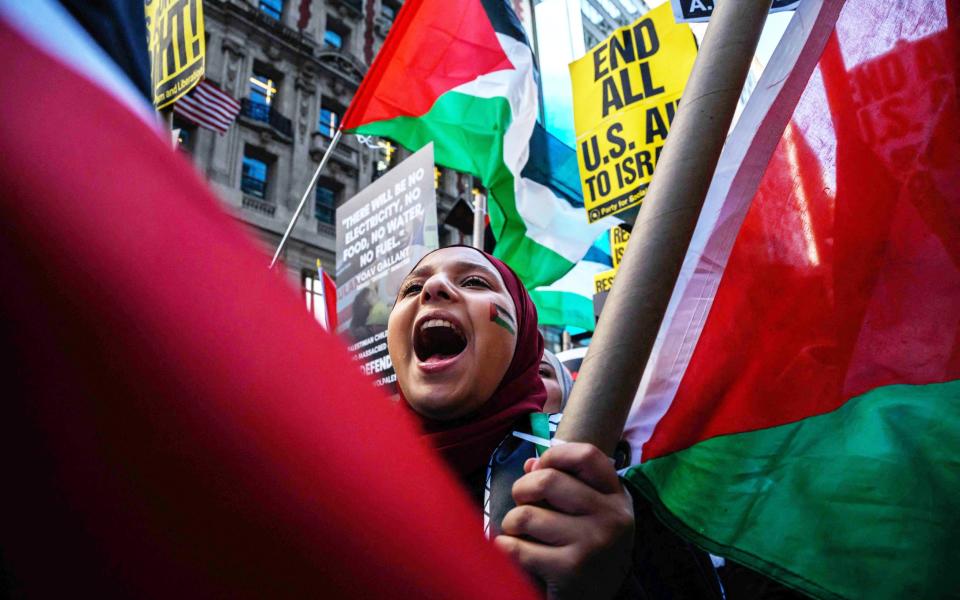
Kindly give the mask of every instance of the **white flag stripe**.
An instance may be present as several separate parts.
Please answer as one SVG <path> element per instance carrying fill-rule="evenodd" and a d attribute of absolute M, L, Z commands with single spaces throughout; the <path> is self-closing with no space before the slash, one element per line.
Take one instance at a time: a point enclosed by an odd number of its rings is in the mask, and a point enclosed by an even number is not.
<path fill-rule="evenodd" d="M 650 439 L 657 425 L 670 408 L 688 367 L 708 317 L 734 242 L 772 155 L 797 102 L 805 89 L 843 5 L 843 0 L 808 0 L 798 8 L 737 123 L 727 138 L 685 258 L 625 426 L 623 437 L 631 446 L 632 464 L 641 463 L 643 445 Z"/>
<path fill-rule="evenodd" d="M 223 117 L 209 113 L 203 106 L 192 102 L 187 102 L 177 107 L 178 111 L 186 114 L 192 117 L 202 119 L 207 122 L 214 123 L 219 127 L 228 127 L 232 120 L 223 118 Z"/>
<path fill-rule="evenodd" d="M 194 99 L 206 101 L 210 108 L 222 113 L 226 117 L 230 118 L 240 110 L 241 106 L 239 102 L 227 102 L 221 97 L 212 93 L 205 89 L 197 89 L 194 94 Z"/>
<path fill-rule="evenodd" d="M 205 119 L 216 122 L 228 127 L 233 120 L 233 118 L 225 116 L 220 113 L 212 111 L 208 107 L 193 100 L 188 100 L 182 103 L 181 107 L 190 111 L 197 115 L 202 115 Z"/>
<path fill-rule="evenodd" d="M 220 133 L 225 133 L 229 126 L 219 121 L 213 121 L 206 118 L 202 115 L 196 113 L 189 109 L 182 109 L 177 111 L 177 114 L 183 116 L 197 124 Z"/>
<path fill-rule="evenodd" d="M 182 102 L 183 105 L 200 110 L 212 119 L 220 120 L 229 122 L 233 120 L 233 115 L 214 109 L 207 104 L 195 98 L 184 98 Z"/>
<path fill-rule="evenodd" d="M 213 100 L 217 103 L 224 106 L 228 110 L 239 110 L 241 103 L 236 100 L 204 81 L 204 85 L 198 85 L 193 92 L 196 94 L 200 94 Z"/>
<path fill-rule="evenodd" d="M 239 106 L 234 110 L 227 110 L 220 106 L 211 103 L 205 96 L 199 95 L 189 95 L 183 99 L 188 103 L 197 106 L 202 106 L 208 114 L 217 118 L 225 119 L 229 121 L 233 120 L 239 110 Z"/>
<path fill-rule="evenodd" d="M 214 130 L 220 133 L 225 133 L 229 127 L 229 123 L 226 123 L 220 120 L 213 120 L 200 113 L 196 112 L 192 107 L 181 107 L 175 109 L 176 114 L 183 116 L 197 124 L 208 129 Z"/>
<path fill-rule="evenodd" d="M 202 127 L 217 131 L 222 134 L 226 132 L 235 119 L 241 108 L 240 103 L 212 84 L 202 80 L 192 91 L 175 103 L 174 112 L 181 115 Z"/>
<path fill-rule="evenodd" d="M 239 110 L 240 106 L 240 102 L 233 98 L 231 96 L 208 81 L 204 80 L 199 83 L 190 93 L 194 95 L 201 93 L 208 97 L 215 99 L 219 102 L 233 109 Z"/>
<path fill-rule="evenodd" d="M 215 118 L 231 120 L 236 113 L 232 113 L 214 105 L 206 99 L 198 96 L 194 96 L 196 97 L 184 98 L 186 104 L 203 107 L 205 112 Z"/>
<path fill-rule="evenodd" d="M 610 217 L 588 224 L 584 208 L 576 208 L 545 186 L 522 176 L 522 171 L 529 158 L 529 143 L 538 115 L 539 94 L 537 88 L 533 53 L 527 45 L 503 34 L 497 34 L 497 38 L 514 69 L 494 71 L 480 76 L 476 79 L 456 87 L 454 91 L 484 98 L 506 97 L 509 102 L 512 118 L 503 138 L 503 160 L 509 171 L 514 175 L 515 205 L 526 229 L 525 236 L 543 247 L 547 248 L 572 263 L 578 262 L 587 252 L 599 235 L 621 222 L 620 218 Z"/>

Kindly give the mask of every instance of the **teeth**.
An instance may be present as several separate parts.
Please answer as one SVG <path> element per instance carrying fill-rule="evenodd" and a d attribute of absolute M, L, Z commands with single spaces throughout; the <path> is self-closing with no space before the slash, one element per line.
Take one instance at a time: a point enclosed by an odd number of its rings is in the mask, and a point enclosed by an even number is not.
<path fill-rule="evenodd" d="M 455 324 L 449 321 L 442 319 L 431 319 L 422 323 L 420 327 L 421 331 L 431 328 L 438 327 L 444 327 L 452 329 L 461 339 L 463 335 Z"/>

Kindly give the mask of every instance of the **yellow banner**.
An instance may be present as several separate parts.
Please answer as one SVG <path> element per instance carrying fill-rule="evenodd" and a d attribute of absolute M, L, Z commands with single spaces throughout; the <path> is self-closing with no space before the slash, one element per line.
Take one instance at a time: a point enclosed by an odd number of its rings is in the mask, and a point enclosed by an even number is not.
<path fill-rule="evenodd" d="M 169 106 L 195 86 L 203 78 L 205 65 L 205 41 L 202 4 L 202 0 L 145 0 L 145 10 L 151 66 L 154 105 L 159 109 Z"/>
<path fill-rule="evenodd" d="M 630 232 L 620 226 L 617 226 L 610 229 L 610 239 L 612 263 L 615 271 L 618 269 L 630 237 Z"/>
<path fill-rule="evenodd" d="M 617 30 L 583 57 L 570 64 L 574 101 L 574 116 L 578 161 L 589 222 L 638 206 L 645 196 L 655 166 L 697 53 L 696 42 L 689 25 L 675 23 L 669 3 L 665 3 L 631 24 Z"/>
<path fill-rule="evenodd" d="M 611 255 L 613 264 L 613 268 L 609 270 L 603 271 L 594 275 L 594 295 L 610 291 L 617 273 L 631 233 L 619 225 L 610 229 L 609 236 L 610 234 Z"/>
<path fill-rule="evenodd" d="M 594 274 L 594 295 L 610 291 L 612 287 L 617 270 L 612 269 Z"/>

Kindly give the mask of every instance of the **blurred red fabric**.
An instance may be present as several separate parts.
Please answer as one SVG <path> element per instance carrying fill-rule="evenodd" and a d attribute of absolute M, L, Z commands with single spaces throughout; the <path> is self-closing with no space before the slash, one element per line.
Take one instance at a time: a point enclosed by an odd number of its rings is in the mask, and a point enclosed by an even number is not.
<path fill-rule="evenodd" d="M 2 577 L 9 594 L 29 596 L 245 597 L 272 596 L 467 598 L 532 597 L 532 586 L 482 538 L 479 515 L 438 460 L 416 437 L 413 424 L 362 377 L 340 343 L 318 327 L 280 275 L 267 271 L 268 259 L 220 206 L 188 162 L 117 101 L 0 23 L 0 63 L 5 71 L 0 119 L 0 215 L 5 227 L 0 243 L 0 275 L 7 289 L 0 300 L 6 388 L 0 430 L 4 459 Z"/>

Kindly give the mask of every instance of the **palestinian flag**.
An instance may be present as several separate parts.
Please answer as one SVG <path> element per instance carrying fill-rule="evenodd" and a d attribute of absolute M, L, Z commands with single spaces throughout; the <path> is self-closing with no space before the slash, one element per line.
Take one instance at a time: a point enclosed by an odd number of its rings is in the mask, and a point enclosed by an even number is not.
<path fill-rule="evenodd" d="M 433 140 L 437 164 L 476 175 L 488 190 L 491 225 L 497 243 L 495 254 L 511 266 L 529 288 L 549 284 L 571 269 L 600 234 L 619 221 L 611 219 L 588 225 L 582 202 L 572 149 L 551 142 L 544 129 L 536 124 L 539 111 L 538 74 L 532 54 L 519 21 L 506 0 L 413 0 L 405 3 L 385 42 L 343 119 L 343 130 L 391 138 L 413 152 Z M 555 167 L 571 163 L 575 168 L 558 171 Z"/>
<path fill-rule="evenodd" d="M 813 596 L 828 598 L 927 598 L 952 596 L 960 591 L 960 327 L 960 118 L 958 107 L 960 12 L 956 0 L 831 1 L 802 3 L 739 123 L 727 144 L 625 433 L 641 462 L 626 475 L 641 488 L 669 524 L 713 553 L 733 559 Z"/>
<path fill-rule="evenodd" d="M 567 273 L 557 281 L 547 286 L 538 287 L 528 291 L 537 308 L 539 324 L 576 328 L 591 332 L 595 329 L 594 306 L 594 276 L 612 269 L 612 259 L 610 253 L 609 234 L 601 235 L 589 249 L 582 259 Z"/>

